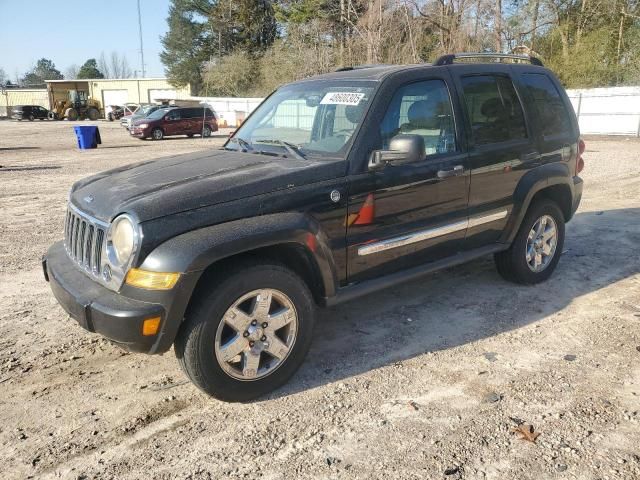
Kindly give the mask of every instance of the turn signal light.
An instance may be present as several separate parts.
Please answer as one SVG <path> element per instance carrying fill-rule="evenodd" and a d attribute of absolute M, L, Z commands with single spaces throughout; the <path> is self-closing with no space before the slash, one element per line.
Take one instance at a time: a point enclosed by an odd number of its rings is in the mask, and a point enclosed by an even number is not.
<path fill-rule="evenodd" d="M 180 273 L 153 272 L 132 268 L 127 274 L 125 282 L 129 285 L 140 288 L 154 290 L 167 290 L 173 288 L 177 282 L 180 276 Z"/>
<path fill-rule="evenodd" d="M 151 336 L 157 334 L 161 321 L 161 317 L 154 317 L 143 320 L 142 333 L 143 336 Z"/>

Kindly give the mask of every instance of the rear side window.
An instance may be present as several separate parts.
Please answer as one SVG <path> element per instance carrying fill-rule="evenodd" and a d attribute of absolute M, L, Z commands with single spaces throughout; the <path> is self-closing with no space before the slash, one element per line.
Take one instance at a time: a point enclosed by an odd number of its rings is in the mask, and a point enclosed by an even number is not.
<path fill-rule="evenodd" d="M 479 145 L 497 143 L 526 138 L 527 134 L 522 106 L 510 79 L 502 76 L 487 75 L 462 77 L 462 83 L 465 100 L 465 104 L 470 121 L 475 144 Z"/>
<path fill-rule="evenodd" d="M 419 135 L 424 138 L 426 155 L 447 153 L 456 151 L 455 132 L 455 127 L 449 92 L 446 84 L 441 80 L 427 80 L 406 85 L 397 90 L 392 99 L 381 125 L 381 135 L 384 149 L 388 148 L 391 138 L 400 134 L 410 134 Z"/>
<path fill-rule="evenodd" d="M 572 129 L 569 113 L 556 87 L 548 76 L 541 74 L 522 74 L 522 80 L 532 97 L 539 117 L 543 135 L 545 136 L 560 135 L 571 135 Z"/>

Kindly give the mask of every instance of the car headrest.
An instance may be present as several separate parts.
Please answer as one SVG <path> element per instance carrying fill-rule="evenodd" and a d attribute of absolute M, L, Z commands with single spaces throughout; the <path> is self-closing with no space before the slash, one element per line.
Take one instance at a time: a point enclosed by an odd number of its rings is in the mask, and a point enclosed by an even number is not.
<path fill-rule="evenodd" d="M 509 100 L 505 99 L 503 103 L 500 98 L 495 97 L 487 100 L 482 104 L 481 108 L 481 112 L 485 117 L 494 118 L 508 116 L 511 109 L 511 104 Z"/>
<path fill-rule="evenodd" d="M 409 108 L 407 112 L 408 121 L 411 126 L 426 128 L 438 128 L 439 124 L 439 116 L 443 111 L 442 103 L 436 99 L 432 99 L 428 100 L 422 100 L 414 102 Z"/>
<path fill-rule="evenodd" d="M 350 123 L 354 124 L 358 123 L 361 119 L 364 111 L 364 105 L 361 101 L 361 104 L 357 105 L 351 105 L 345 107 L 345 116 Z"/>

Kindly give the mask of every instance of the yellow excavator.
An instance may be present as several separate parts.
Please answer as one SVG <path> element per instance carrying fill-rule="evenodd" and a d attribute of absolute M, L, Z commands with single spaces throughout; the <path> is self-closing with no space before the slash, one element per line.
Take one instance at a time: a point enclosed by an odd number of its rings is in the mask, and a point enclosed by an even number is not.
<path fill-rule="evenodd" d="M 87 92 L 79 90 L 69 90 L 67 100 L 55 100 L 53 108 L 50 112 L 50 118 L 60 120 L 66 119 L 71 121 L 89 119 L 93 121 L 97 120 L 100 116 L 100 102 L 87 97 Z"/>

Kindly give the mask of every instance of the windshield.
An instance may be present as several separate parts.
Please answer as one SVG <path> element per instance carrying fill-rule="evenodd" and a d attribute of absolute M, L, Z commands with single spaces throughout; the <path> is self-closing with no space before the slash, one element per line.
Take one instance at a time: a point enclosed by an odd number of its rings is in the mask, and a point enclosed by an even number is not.
<path fill-rule="evenodd" d="M 145 117 L 150 113 L 158 109 L 158 106 L 154 105 L 147 105 L 143 106 L 135 112 L 134 116 L 137 117 Z"/>
<path fill-rule="evenodd" d="M 170 109 L 158 109 L 147 116 L 146 118 L 153 120 L 161 119 L 169 110 Z"/>
<path fill-rule="evenodd" d="M 261 104 L 245 123 L 236 132 L 225 148 L 230 148 L 264 153 L 265 146 L 274 146 L 278 149 L 288 151 L 295 150 L 296 156 L 344 157 L 350 140 L 361 121 L 374 91 L 374 82 L 317 81 L 282 87 Z"/>

